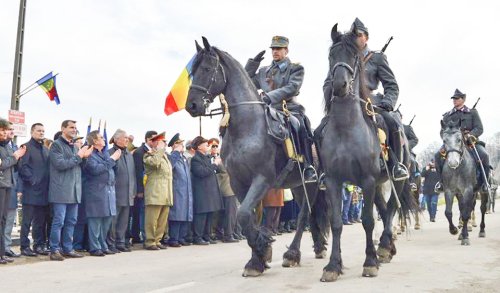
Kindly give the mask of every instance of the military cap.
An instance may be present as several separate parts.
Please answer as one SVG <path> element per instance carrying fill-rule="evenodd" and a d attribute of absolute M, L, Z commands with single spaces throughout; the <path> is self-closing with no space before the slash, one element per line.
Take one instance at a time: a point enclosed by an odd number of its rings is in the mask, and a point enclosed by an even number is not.
<path fill-rule="evenodd" d="M 169 142 L 168 145 L 168 147 L 172 147 L 173 145 L 177 143 L 181 143 L 185 141 L 180 139 L 180 134 L 178 133 L 176 133 Z"/>
<path fill-rule="evenodd" d="M 456 89 L 454 95 L 450 98 L 453 99 L 457 99 L 461 98 L 465 99 L 466 98 L 466 94 L 461 92 L 459 89 Z"/>
<path fill-rule="evenodd" d="M 200 144 L 204 143 L 209 141 L 201 136 L 198 136 L 194 138 L 191 143 L 192 147 L 192 148 L 196 150 Z"/>
<path fill-rule="evenodd" d="M 153 141 L 165 140 L 165 132 L 162 132 L 162 133 L 152 136 L 151 139 Z"/>
<path fill-rule="evenodd" d="M 287 48 L 289 44 L 289 40 L 287 37 L 281 36 L 274 36 L 272 39 L 272 44 L 271 42 L 270 48 Z"/>
<path fill-rule="evenodd" d="M 360 19 L 356 17 L 356 18 L 351 27 L 351 31 L 357 33 L 361 33 L 359 32 L 365 33 L 368 37 L 369 33 L 367 28 Z"/>

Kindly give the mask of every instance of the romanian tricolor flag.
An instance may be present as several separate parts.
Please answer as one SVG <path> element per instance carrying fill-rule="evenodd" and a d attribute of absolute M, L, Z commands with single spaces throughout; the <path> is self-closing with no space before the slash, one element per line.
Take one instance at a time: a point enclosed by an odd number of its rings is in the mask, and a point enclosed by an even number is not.
<path fill-rule="evenodd" d="M 185 108 L 186 101 L 191 83 L 192 69 L 192 65 L 196 55 L 194 55 L 186 66 L 181 73 L 179 77 L 173 86 L 168 95 L 165 102 L 164 112 L 167 116 L 171 114 Z"/>
<path fill-rule="evenodd" d="M 53 76 L 52 72 L 50 72 L 36 82 L 46 93 L 51 101 L 55 101 L 57 103 L 55 104 L 60 104 L 56 88 L 56 78 L 57 74 Z"/>

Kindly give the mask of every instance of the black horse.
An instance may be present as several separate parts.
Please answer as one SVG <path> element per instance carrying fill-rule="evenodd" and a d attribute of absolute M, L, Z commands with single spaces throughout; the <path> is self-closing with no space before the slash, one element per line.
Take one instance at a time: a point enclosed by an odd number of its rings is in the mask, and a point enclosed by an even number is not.
<path fill-rule="evenodd" d="M 374 112 L 370 102 L 365 99 L 369 94 L 365 89 L 362 75 L 364 71 L 363 58 L 356 44 L 356 36 L 351 33 L 343 34 L 337 31 L 337 24 L 332 29 L 331 36 L 333 43 L 330 48 L 329 61 L 333 93 L 332 97 L 325 97 L 325 110 L 328 120 L 323 132 L 323 138 L 320 149 L 321 162 L 325 170 L 327 191 L 326 201 L 329 207 L 329 218 L 333 235 L 332 249 L 330 261 L 324 269 L 321 281 L 335 281 L 342 272 L 342 263 L 340 241 L 342 231 L 341 208 L 341 191 L 343 182 L 349 182 L 362 188 L 364 195 L 364 204 L 362 212 L 362 223 L 366 236 L 366 256 L 362 275 L 372 277 L 378 275 L 379 260 L 376 255 L 388 262 L 396 252 L 392 236 L 391 224 L 398 202 L 401 204 L 403 215 L 408 213 L 412 208 L 416 209 L 416 205 L 409 191 L 409 183 L 405 181 L 394 182 L 394 187 L 386 207 L 381 191 L 382 183 L 388 180 L 387 172 L 382 172 L 380 163 L 381 147 L 377 132 L 377 126 L 373 119 Z M 379 250 L 375 250 L 372 235 L 374 227 L 373 205 L 375 203 L 384 222 L 384 231 L 380 239 Z M 408 168 L 409 162 L 407 143 L 402 161 Z M 402 132 L 402 137 L 406 140 Z"/>
<path fill-rule="evenodd" d="M 187 98 L 186 109 L 193 117 L 204 115 L 208 107 L 219 94 L 224 94 L 230 116 L 229 123 L 225 131 L 222 142 L 221 156 L 231 178 L 231 186 L 241 203 L 237 218 L 252 250 L 252 257 L 246 265 L 242 276 L 258 276 L 268 267 L 267 262 L 270 258 L 272 238 L 270 232 L 263 228 L 257 226 L 254 210 L 270 188 L 291 188 L 295 198 L 302 206 L 299 217 L 297 231 L 294 241 L 284 256 L 285 260 L 284 266 L 292 266 L 300 262 L 300 240 L 306 219 L 309 213 L 301 177 L 296 165 L 280 186 L 276 186 L 277 179 L 289 161 L 282 145 L 278 144 L 268 135 L 265 113 L 267 107 L 258 94 L 257 90 L 253 83 L 242 66 L 233 58 L 229 54 L 211 46 L 203 36 L 204 49 L 196 41 L 197 55 L 193 64 L 192 84 Z M 327 228 L 321 228 L 313 220 L 311 226 L 316 253 L 319 257 L 326 248 L 326 235 L 318 230 L 327 231 Z M 321 204 L 321 193 L 317 193 L 317 184 L 307 184 L 308 199 L 312 207 L 312 212 L 319 217 L 324 209 L 315 209 Z"/>
<path fill-rule="evenodd" d="M 449 230 L 452 235 L 456 235 L 458 231 L 457 227 L 453 224 L 452 211 L 453 199 L 456 197 L 459 203 L 460 217 L 463 222 L 462 230 L 459 239 L 462 245 L 470 245 L 468 230 L 468 225 L 478 194 L 481 198 L 481 220 L 479 237 L 485 237 L 485 216 L 488 199 L 488 191 L 481 191 L 481 185 L 477 179 L 477 169 L 475 160 L 464 140 L 462 132 L 460 128 L 460 122 L 451 121 L 448 125 L 441 124 L 442 130 L 441 134 L 444 146 L 446 159 L 442 169 L 442 180 L 445 194 L 446 206 L 445 214 L 449 223 Z"/>

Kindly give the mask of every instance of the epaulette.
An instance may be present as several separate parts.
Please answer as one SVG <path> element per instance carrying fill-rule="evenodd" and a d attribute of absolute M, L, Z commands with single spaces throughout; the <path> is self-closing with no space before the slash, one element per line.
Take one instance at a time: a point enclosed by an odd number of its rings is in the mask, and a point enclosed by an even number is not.
<path fill-rule="evenodd" d="M 300 65 L 300 62 L 291 62 L 291 65 L 298 65 L 296 66 Z"/>

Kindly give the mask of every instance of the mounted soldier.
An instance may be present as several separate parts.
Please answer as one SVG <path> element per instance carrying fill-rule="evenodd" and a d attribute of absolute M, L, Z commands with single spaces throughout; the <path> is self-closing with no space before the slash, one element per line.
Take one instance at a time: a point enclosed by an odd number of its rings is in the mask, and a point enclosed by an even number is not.
<path fill-rule="evenodd" d="M 381 51 L 371 51 L 367 44 L 369 37 L 369 32 L 365 25 L 357 18 L 356 18 L 351 27 L 351 32 L 357 36 L 357 47 L 361 50 L 364 57 L 365 77 L 366 86 L 371 92 L 371 99 L 376 108 L 376 112 L 382 116 L 389 131 L 387 135 L 388 145 L 390 146 L 389 150 L 388 166 L 392 172 L 392 179 L 395 181 L 405 180 L 409 177 L 408 170 L 398 159 L 397 153 L 402 153 L 402 145 L 401 141 L 402 133 L 402 127 L 399 122 L 395 119 L 391 113 L 393 111 L 398 99 L 399 89 L 396 79 L 388 63 L 386 55 Z M 323 87 L 325 99 L 330 99 L 332 95 L 331 71 L 329 73 Z M 328 119 L 324 119 L 314 136 L 321 136 L 321 132 Z M 379 83 L 382 83 L 384 94 L 374 92 L 378 87 Z"/>
<path fill-rule="evenodd" d="M 477 166 L 481 172 L 481 164 L 484 169 L 484 173 L 481 177 L 484 189 L 488 188 L 486 183 L 489 179 L 490 170 L 489 157 L 485 147 L 484 142 L 479 141 L 479 137 L 483 132 L 483 126 L 478 111 L 474 108 L 468 108 L 465 104 L 466 94 L 457 89 L 456 90 L 452 97 L 454 106 L 453 109 L 443 114 L 442 125 L 447 126 L 451 121 L 459 122 L 463 135 L 465 141 L 468 145 L 477 164 Z M 445 154 L 447 152 L 443 148 L 436 154 L 437 170 L 441 173 L 445 157 L 441 154 Z M 479 156 L 479 161 L 474 151 L 474 147 L 476 149 Z M 441 134 L 442 136 L 443 129 L 441 129 Z M 484 175 L 487 178 L 483 178 Z"/>
<path fill-rule="evenodd" d="M 264 102 L 281 112 L 286 101 L 286 106 L 293 116 L 297 118 L 300 123 L 300 127 L 298 131 L 298 147 L 297 152 L 304 156 L 304 179 L 306 183 L 317 182 L 317 177 L 316 172 L 313 166 L 312 145 L 312 134 L 309 120 L 305 114 L 305 109 L 297 100 L 304 77 L 304 67 L 298 63 L 294 63 L 287 57 L 289 41 L 285 36 L 273 36 L 271 45 L 273 60 L 271 65 L 259 68 L 261 62 L 265 51 L 260 52 L 257 56 L 248 60 L 245 69 L 259 91 Z"/>

